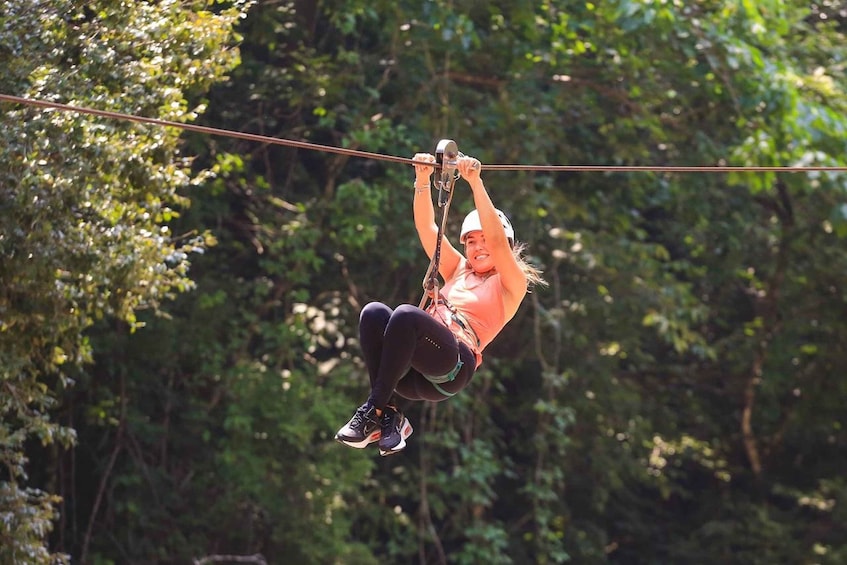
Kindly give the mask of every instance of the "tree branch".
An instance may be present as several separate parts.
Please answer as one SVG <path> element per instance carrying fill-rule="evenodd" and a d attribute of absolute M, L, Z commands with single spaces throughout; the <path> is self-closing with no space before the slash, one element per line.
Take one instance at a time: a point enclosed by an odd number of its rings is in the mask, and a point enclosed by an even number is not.
<path fill-rule="evenodd" d="M 761 380 L 761 374 L 762 356 L 757 354 L 751 375 L 747 382 L 744 394 L 744 405 L 742 413 L 741 428 L 743 441 L 746 454 L 753 472 L 756 476 L 760 476 L 762 469 L 761 460 L 755 435 L 752 426 L 752 417 L 756 394 L 756 388 Z"/>
<path fill-rule="evenodd" d="M 446 565 L 448 561 L 442 544 L 433 523 L 428 501 L 428 484 L 427 480 L 429 465 L 428 451 L 425 446 L 419 451 L 421 469 L 420 490 L 419 526 L 418 530 L 419 538 L 419 557 L 421 565 L 427 563 L 425 544 L 427 532 L 431 535 L 438 554 L 438 564 Z M 427 418 L 427 411 L 435 412 L 437 405 L 433 403 L 428 403 L 422 412 L 421 429 L 426 429 L 430 422 L 434 422 L 436 418 Z"/>
<path fill-rule="evenodd" d="M 100 481 L 94 504 L 92 508 L 84 540 L 80 557 L 80 563 L 86 563 L 87 561 L 89 544 L 92 538 L 94 525 L 110 476 L 123 445 L 123 440 L 126 424 L 126 407 L 125 376 L 121 374 L 120 383 L 120 396 L 121 400 L 120 419 L 114 445 L 109 461 Z"/>
<path fill-rule="evenodd" d="M 789 193 L 784 183 L 776 182 L 781 207 L 777 212 L 781 222 L 781 231 L 780 243 L 774 272 L 768 283 L 765 294 L 757 303 L 757 314 L 761 317 L 763 329 L 745 388 L 741 424 L 742 439 L 747 457 L 754 475 L 759 476 L 762 471 L 762 461 L 757 439 L 752 426 L 753 410 L 756 398 L 756 389 L 762 380 L 765 361 L 770 343 L 780 328 L 779 303 L 780 293 L 788 266 L 790 241 L 788 232 L 793 223 L 793 209 Z"/>

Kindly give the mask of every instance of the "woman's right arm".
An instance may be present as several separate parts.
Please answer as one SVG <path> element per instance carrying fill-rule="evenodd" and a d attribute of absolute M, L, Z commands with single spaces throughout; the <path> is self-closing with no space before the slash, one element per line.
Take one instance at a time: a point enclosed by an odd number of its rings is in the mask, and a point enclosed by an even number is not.
<path fill-rule="evenodd" d="M 436 222 L 431 190 L 431 183 L 430 178 L 434 170 L 432 166 L 414 163 L 416 175 L 414 201 L 414 216 L 415 226 L 421 243 L 428 257 L 432 259 L 436 248 L 438 236 L 438 226 Z M 461 262 L 462 257 L 445 236 L 443 238 L 439 266 L 439 272 L 445 280 L 449 280 Z M 413 160 L 435 163 L 435 157 L 430 154 L 419 153 L 414 156 Z"/>

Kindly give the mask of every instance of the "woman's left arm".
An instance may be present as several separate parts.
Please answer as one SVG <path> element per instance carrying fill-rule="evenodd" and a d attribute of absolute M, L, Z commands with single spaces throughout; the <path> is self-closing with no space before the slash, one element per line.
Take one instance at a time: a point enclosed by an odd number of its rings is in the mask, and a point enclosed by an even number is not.
<path fill-rule="evenodd" d="M 462 177 L 469 183 L 473 195 L 475 206 L 478 211 L 486 245 L 501 279 L 504 292 L 504 300 L 507 311 L 510 316 L 516 312 L 528 289 L 528 282 L 527 277 L 514 255 L 500 218 L 481 178 L 481 164 L 477 159 L 470 157 L 460 157 L 457 164 L 457 168 Z"/>

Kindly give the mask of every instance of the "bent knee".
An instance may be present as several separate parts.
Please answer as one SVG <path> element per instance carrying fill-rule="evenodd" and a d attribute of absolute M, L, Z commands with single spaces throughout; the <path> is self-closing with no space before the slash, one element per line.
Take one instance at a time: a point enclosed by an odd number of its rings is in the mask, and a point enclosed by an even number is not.
<path fill-rule="evenodd" d="M 392 324 L 410 324 L 419 318 L 422 313 L 426 314 L 418 307 L 408 304 L 402 304 L 395 309 L 391 315 Z"/>
<path fill-rule="evenodd" d="M 360 321 L 376 319 L 386 319 L 390 316 L 392 312 L 390 308 L 381 302 L 370 302 L 363 307 L 360 313 Z"/>

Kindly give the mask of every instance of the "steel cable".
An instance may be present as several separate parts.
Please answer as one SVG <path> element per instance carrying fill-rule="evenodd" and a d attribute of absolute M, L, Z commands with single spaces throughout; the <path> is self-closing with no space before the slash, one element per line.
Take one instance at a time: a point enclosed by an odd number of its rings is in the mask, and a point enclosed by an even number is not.
<path fill-rule="evenodd" d="M 418 163 L 413 159 L 352 149 L 343 148 L 212 127 L 171 121 L 85 107 L 43 100 L 0 94 L 0 100 L 11 103 L 85 114 L 112 119 L 176 128 L 208 135 L 227 137 L 263 143 L 345 155 L 360 158 L 386 161 L 412 165 Z M 488 171 L 582 172 L 646 172 L 691 173 L 768 172 L 786 172 L 790 173 L 813 172 L 847 172 L 847 166 L 659 166 L 655 165 L 641 166 L 609 165 L 530 165 L 508 164 L 485 164 L 484 169 Z"/>

